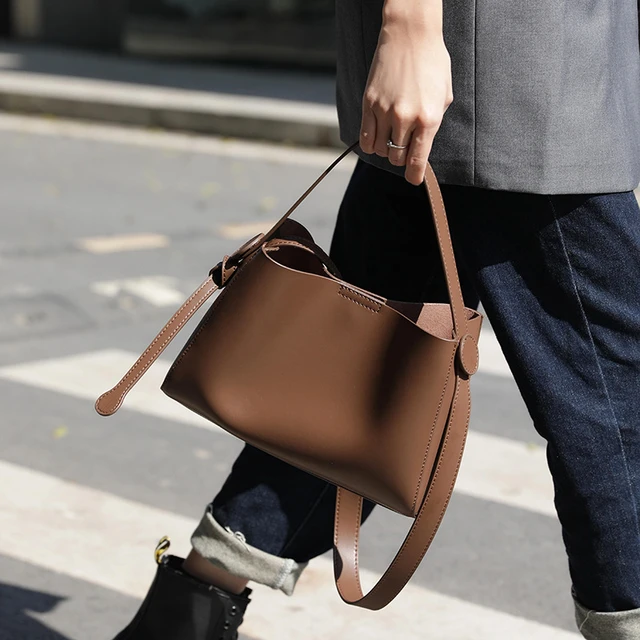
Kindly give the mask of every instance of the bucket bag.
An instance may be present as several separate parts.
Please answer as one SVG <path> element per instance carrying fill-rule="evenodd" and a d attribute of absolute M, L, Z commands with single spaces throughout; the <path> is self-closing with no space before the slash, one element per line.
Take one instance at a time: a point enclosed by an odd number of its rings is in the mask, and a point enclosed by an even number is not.
<path fill-rule="evenodd" d="M 343 281 L 327 255 L 314 242 L 306 228 L 288 217 L 355 144 L 341 155 L 267 233 L 259 235 L 222 260 L 171 319 L 118 384 L 98 399 L 96 409 L 102 416 L 115 413 L 130 390 L 194 314 L 216 291 L 220 292 L 172 365 L 161 388 L 168 396 L 251 445 L 338 486 L 334 528 L 334 561 L 337 589 L 345 602 L 374 610 L 386 606 L 406 585 L 432 542 L 448 505 L 462 457 L 470 415 L 470 377 L 478 370 L 478 343 L 483 316 L 464 306 L 443 200 L 433 171 L 429 165 L 425 179 L 449 296 L 449 304 L 418 304 L 388 300 Z M 391 565 L 370 592 L 364 595 L 359 580 L 358 545 L 364 498 L 414 519 L 411 529 Z"/>

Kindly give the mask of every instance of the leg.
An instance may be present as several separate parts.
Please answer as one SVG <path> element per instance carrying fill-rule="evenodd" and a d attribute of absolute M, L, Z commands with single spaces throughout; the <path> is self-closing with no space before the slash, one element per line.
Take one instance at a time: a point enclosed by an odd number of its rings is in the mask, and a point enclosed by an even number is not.
<path fill-rule="evenodd" d="M 578 611 L 586 638 L 614 640 L 633 637 L 625 634 L 640 630 L 640 611 L 621 615 L 616 613 L 640 608 L 640 534 L 638 521 L 640 496 L 640 257 L 640 212 L 633 193 L 592 196 L 542 196 L 494 192 L 462 187 L 444 187 L 444 194 L 456 241 L 475 280 L 475 284 L 536 427 L 548 443 L 548 460 L 555 484 L 556 504 L 568 555 L 576 600 L 584 607 Z M 585 622 L 585 609 L 592 611 Z"/>

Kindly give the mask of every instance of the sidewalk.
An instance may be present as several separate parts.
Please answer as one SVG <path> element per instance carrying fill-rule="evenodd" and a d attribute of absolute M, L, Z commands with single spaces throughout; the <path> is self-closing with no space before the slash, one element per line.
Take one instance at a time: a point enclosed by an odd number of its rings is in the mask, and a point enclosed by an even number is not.
<path fill-rule="evenodd" d="M 245 138 L 316 147 L 341 147 L 334 103 L 334 77 L 327 73 L 276 70 L 214 65 L 191 65 L 96 54 L 83 51 L 58 49 L 0 41 L 0 110 L 20 113 L 39 114 L 232 137 Z"/>

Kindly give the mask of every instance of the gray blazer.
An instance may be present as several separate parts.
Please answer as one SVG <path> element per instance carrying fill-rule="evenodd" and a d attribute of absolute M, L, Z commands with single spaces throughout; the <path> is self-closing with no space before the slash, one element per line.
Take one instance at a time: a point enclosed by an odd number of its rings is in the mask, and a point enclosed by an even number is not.
<path fill-rule="evenodd" d="M 616 192 L 634 189 L 640 181 L 640 51 L 638 43 L 638 0 L 545 0 L 496 2 L 492 0 L 445 0 L 445 39 L 452 58 L 454 99 L 435 142 L 431 160 L 440 182 L 494 189 L 551 194 Z M 337 98 L 342 140 L 349 145 L 359 138 L 362 96 L 380 28 L 383 0 L 337 0 L 338 48 L 338 75 Z M 397 172 L 385 159 L 361 154 L 367 161 Z"/>

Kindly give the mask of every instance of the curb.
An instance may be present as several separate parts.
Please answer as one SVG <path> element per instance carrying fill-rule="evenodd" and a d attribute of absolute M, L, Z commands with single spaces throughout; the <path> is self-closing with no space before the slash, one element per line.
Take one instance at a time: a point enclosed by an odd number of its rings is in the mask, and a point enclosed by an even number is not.
<path fill-rule="evenodd" d="M 340 140 L 336 109 L 332 106 L 286 100 L 178 89 L 33 73 L 0 72 L 0 110 L 16 113 L 45 115 L 189 132 L 315 147 L 345 148 Z"/>

